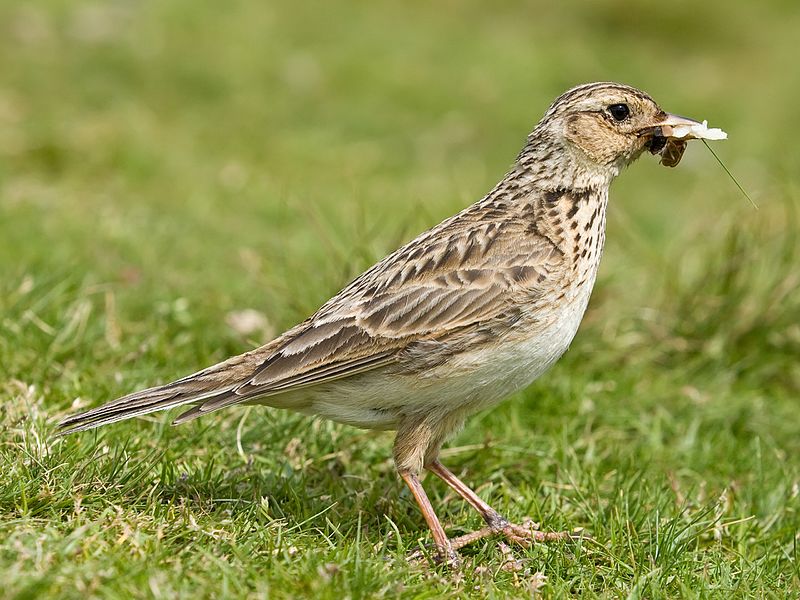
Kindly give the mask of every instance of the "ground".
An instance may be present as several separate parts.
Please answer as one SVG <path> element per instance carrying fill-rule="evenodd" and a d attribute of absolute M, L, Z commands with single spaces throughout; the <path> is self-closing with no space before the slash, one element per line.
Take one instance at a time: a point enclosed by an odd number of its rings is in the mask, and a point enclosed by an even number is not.
<path fill-rule="evenodd" d="M 800 505 L 798 227 L 796 35 L 800 22 L 798 3 L 674 2 L 636 8 L 628 2 L 566 3 L 259 3 L 11 1 L 0 5 L 0 568 L 3 598 L 239 597 L 314 598 L 567 596 L 648 598 L 787 597 L 800 593 L 797 549 Z M 703 145 L 696 141 L 674 171 L 645 156 L 613 185 L 606 255 L 586 319 L 565 359 L 532 387 L 472 420 L 445 452 L 446 463 L 511 519 L 533 518 L 545 529 L 583 528 L 591 539 L 503 551 L 490 539 L 465 550 L 462 573 L 408 564 L 405 556 L 431 540 L 418 510 L 389 463 L 391 437 L 267 409 L 235 409 L 174 429 L 161 414 L 62 439 L 52 438 L 55 422 L 71 411 L 182 375 L 247 349 L 305 317 L 355 275 L 406 240 L 483 195 L 505 171 L 550 100 L 573 84 L 602 78 L 645 88 L 667 109 L 725 128 L 731 139 L 712 146 L 761 207 L 754 211 Z M 449 533 L 456 535 L 480 525 L 478 517 L 431 477 L 425 483 Z"/>

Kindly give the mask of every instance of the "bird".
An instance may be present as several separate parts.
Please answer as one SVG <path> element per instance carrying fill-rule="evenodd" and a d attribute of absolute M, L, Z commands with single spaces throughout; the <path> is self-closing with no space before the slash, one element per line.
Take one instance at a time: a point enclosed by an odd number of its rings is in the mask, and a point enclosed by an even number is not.
<path fill-rule="evenodd" d="M 491 408 L 538 378 L 564 354 L 575 336 L 590 298 L 604 246 L 609 186 L 622 169 L 647 151 L 655 155 L 669 151 L 663 165 L 676 165 L 686 144 L 668 135 L 673 128 L 699 126 L 699 122 L 666 112 L 646 93 L 623 83 L 599 82 L 575 86 L 556 98 L 530 133 L 509 171 L 483 198 L 421 234 L 358 276 L 305 320 L 264 345 L 164 385 L 140 390 L 59 422 L 60 436 L 175 407 L 187 409 L 172 422 L 177 425 L 235 405 L 261 405 L 299 412 L 366 429 L 396 431 L 392 452 L 396 469 L 416 501 L 429 528 L 437 559 L 457 566 L 460 547 L 495 533 L 521 545 L 571 537 L 570 532 L 546 532 L 533 526 L 512 523 L 442 464 L 439 453 L 444 443 L 461 429 L 469 415 Z M 486 525 L 481 530 L 449 539 L 420 481 L 425 470 L 440 478 L 479 513 Z"/>

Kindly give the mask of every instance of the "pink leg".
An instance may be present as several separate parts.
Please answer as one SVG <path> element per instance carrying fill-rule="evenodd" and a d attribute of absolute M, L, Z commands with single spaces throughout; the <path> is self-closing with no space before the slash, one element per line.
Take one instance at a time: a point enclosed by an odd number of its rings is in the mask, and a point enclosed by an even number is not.
<path fill-rule="evenodd" d="M 571 537 L 569 532 L 540 532 L 532 521 L 523 525 L 518 525 L 511 523 L 485 502 L 470 488 L 459 479 L 448 469 L 437 460 L 425 467 L 441 479 L 480 513 L 488 526 L 475 532 L 450 540 L 451 547 L 455 550 L 480 539 L 496 533 L 502 533 L 512 542 L 525 546 L 531 545 L 531 543 L 567 539 Z"/>
<path fill-rule="evenodd" d="M 400 472 L 400 474 L 410 489 L 431 531 L 436 547 L 441 559 L 456 567 L 459 561 L 458 556 L 452 546 L 438 518 L 435 513 L 428 497 L 424 490 L 418 477 L 415 473 L 407 472 Z"/>

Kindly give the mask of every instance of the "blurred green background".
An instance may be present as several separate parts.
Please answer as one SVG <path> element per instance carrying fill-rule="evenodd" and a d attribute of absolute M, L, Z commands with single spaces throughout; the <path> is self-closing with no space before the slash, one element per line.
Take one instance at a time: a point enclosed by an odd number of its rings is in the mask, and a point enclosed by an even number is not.
<path fill-rule="evenodd" d="M 0 596 L 95 594 L 102 596 L 194 594 L 282 595 L 498 595 L 527 592 L 533 578 L 499 571 L 502 560 L 491 544 L 473 559 L 487 560 L 494 578 L 471 573 L 466 582 L 404 566 L 388 571 L 372 550 L 398 532 L 384 547 L 402 557 L 426 531 L 387 464 L 389 440 L 326 423 L 310 441 L 307 419 L 267 411 L 249 416 L 238 453 L 268 461 L 257 474 L 230 475 L 243 465 L 235 448 L 241 412 L 177 430 L 140 422 L 51 444 L 43 441 L 77 398 L 82 407 L 180 375 L 242 351 L 306 317 L 353 276 L 408 239 L 482 196 L 502 176 L 549 103 L 567 87 L 594 80 L 622 81 L 648 91 L 666 110 L 703 120 L 730 133 L 713 148 L 761 207 L 755 212 L 702 144 L 694 142 L 675 171 L 646 155 L 613 184 L 605 261 L 585 325 L 563 363 L 523 395 L 470 425 L 455 444 L 495 442 L 532 450 L 535 465 L 498 449 L 459 458 L 468 482 L 494 477 L 503 510 L 565 515 L 561 526 L 587 526 L 598 546 L 566 564 L 551 550 L 528 550 L 531 569 L 549 577 L 544 592 L 676 597 L 697 589 L 772 595 L 797 583 L 797 394 L 800 390 L 797 273 L 798 152 L 800 3 L 788 2 L 388 2 L 6 1 L 0 5 L 0 386 L 3 420 L 0 511 L 8 524 L 0 554 L 7 584 Z M 204 546 L 155 534 L 176 520 L 169 511 L 138 520 L 187 471 L 208 486 L 195 502 L 203 528 L 229 530 L 231 547 Z M 272 498 L 277 470 L 294 506 L 281 517 L 299 527 L 286 535 L 303 560 L 276 543 L 250 505 L 233 503 L 233 518 L 216 510 L 213 498 Z M 667 565 L 648 536 L 665 515 L 676 523 L 712 515 L 688 542 L 678 534 Z M 725 518 L 748 520 L 735 544 L 718 540 L 720 497 L 745 481 L 753 484 Z M 108 506 L 131 511 L 126 521 L 147 540 L 138 554 L 104 520 Z M 294 438 L 310 450 L 306 470 L 287 467 L 284 449 Z M 357 455 L 340 473 L 312 461 L 344 447 Z M 230 325 L 244 308 L 259 311 L 257 327 Z M 75 548 L 92 522 L 99 550 Z M 583 505 L 574 498 L 579 480 L 599 496 Z M 115 451 L 123 441 L 135 460 L 156 452 L 154 469 Z M 342 501 L 326 517 L 312 518 L 332 495 Z M 314 536 L 324 529 L 338 541 L 319 550 Z M 615 510 L 623 487 L 635 516 Z M 192 494 L 177 493 L 160 503 L 191 504 Z M 445 520 L 462 524 L 471 516 L 460 507 Z M 542 477 L 574 486 L 541 489 Z M 110 455 L 97 456 L 98 439 L 111 447 Z M 374 500 L 386 496 L 389 504 L 376 514 Z"/>

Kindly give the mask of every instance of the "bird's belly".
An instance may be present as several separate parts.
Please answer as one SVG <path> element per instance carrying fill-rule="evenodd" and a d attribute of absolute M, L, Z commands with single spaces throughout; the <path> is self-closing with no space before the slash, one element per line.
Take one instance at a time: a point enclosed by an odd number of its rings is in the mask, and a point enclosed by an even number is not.
<path fill-rule="evenodd" d="M 530 384 L 545 372 L 565 353 L 576 333 L 585 309 L 585 303 L 579 299 L 550 322 L 541 322 L 530 324 L 502 339 L 494 346 L 471 350 L 455 357 L 451 369 L 461 370 L 465 373 L 462 392 L 465 398 L 473 397 L 479 409 L 491 405 Z M 436 378 L 437 372 L 430 375 Z"/>

